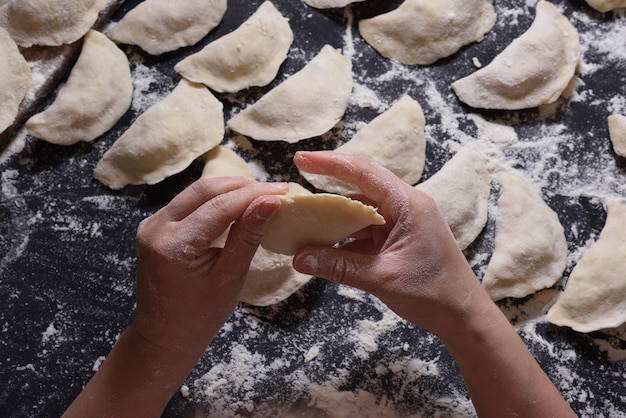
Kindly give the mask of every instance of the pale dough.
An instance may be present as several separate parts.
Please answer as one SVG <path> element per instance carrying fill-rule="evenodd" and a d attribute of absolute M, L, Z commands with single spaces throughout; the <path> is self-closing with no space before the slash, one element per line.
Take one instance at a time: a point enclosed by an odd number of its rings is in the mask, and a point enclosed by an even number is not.
<path fill-rule="evenodd" d="M 608 117 L 608 123 L 610 138 L 613 145 L 613 148 L 616 154 L 622 157 L 626 157 L 626 116 L 620 115 L 612 115 Z"/>
<path fill-rule="evenodd" d="M 366 156 L 371 158 L 391 171 L 408 184 L 414 185 L 421 177 L 425 162 L 425 119 L 420 104 L 408 96 L 404 96 L 388 110 L 374 119 L 365 127 L 356 133 L 351 140 L 337 148 L 335 152 L 348 155 Z M 346 195 L 359 192 L 358 187 L 330 176 L 307 173 L 300 171 L 304 178 L 317 188 L 328 192 Z"/>
<path fill-rule="evenodd" d="M 119 48 L 102 33 L 92 30 L 85 36 L 81 53 L 66 83 L 61 89 L 52 105 L 43 112 L 32 117 L 26 122 L 26 127 L 31 135 L 55 144 L 68 145 L 83 141 L 91 141 L 105 133 L 114 126 L 129 108 L 132 98 L 133 86 L 127 57 Z"/>
<path fill-rule="evenodd" d="M 337 8 L 344 7 L 352 3 L 364 1 L 366 0 L 304 0 L 305 3 L 312 7 L 322 9 L 333 8 Z"/>
<path fill-rule="evenodd" d="M 626 206 L 618 201 L 612 200 L 607 203 L 608 212 L 605 225 L 597 241 L 585 251 L 570 275 L 564 291 L 555 304 L 548 312 L 547 317 L 548 321 L 559 326 L 566 326 L 580 332 L 590 332 L 606 328 L 618 327 L 626 321 Z"/>
<path fill-rule="evenodd" d="M 13 124 L 19 110 L 19 107 L 32 85 L 32 75 L 28 65 L 25 59 L 20 52 L 17 46 L 6 30 L 0 27 L 0 129 L 0 133 L 4 132 L 7 128 Z"/>
<path fill-rule="evenodd" d="M 222 146 L 216 146 L 205 155 L 205 163 L 201 177 L 206 177 L 210 178 L 230 176 L 239 176 L 251 178 L 254 178 L 252 171 L 247 165 L 245 160 L 239 156 L 236 152 Z"/>
<path fill-rule="evenodd" d="M 106 0 L 10 0 L 0 7 L 0 25 L 6 29 L 18 45 L 25 47 L 36 45 L 56 46 L 71 43 L 78 40 L 86 34 L 96 21 L 99 13 L 106 5 Z"/>
<path fill-rule="evenodd" d="M 223 106 L 205 86 L 189 82 L 183 79 L 179 84 L 168 96 L 141 115 L 104 155 L 95 168 L 94 177 L 112 189 L 118 189 L 131 184 L 155 184 L 170 176 L 183 170 L 195 159 L 219 144 L 224 138 Z"/>
<path fill-rule="evenodd" d="M 488 65 L 468 76 L 452 83 L 452 88 L 461 101 L 475 108 L 513 110 L 531 108 L 557 101 L 574 76 L 580 58 L 581 52 L 577 30 L 555 6 L 545 1 L 540 1 L 537 5 L 535 20 L 528 30 L 509 45 Z"/>
<path fill-rule="evenodd" d="M 359 30 L 364 39 L 383 56 L 406 65 L 426 65 L 453 54 L 465 45 L 482 40 L 484 36 L 495 25 L 496 15 L 491 0 L 405 0 L 396 10 L 368 19 L 364 19 L 359 22 Z"/>
<path fill-rule="evenodd" d="M 175 66 L 175 70 L 189 80 L 204 84 L 217 92 L 235 92 L 253 86 L 264 86 L 268 84 L 275 78 L 282 63 L 286 58 L 293 39 L 293 33 L 286 18 L 280 13 L 270 1 L 265 1 L 253 15 L 238 28 L 232 32 L 210 43 L 200 51 L 185 58 Z"/>
<path fill-rule="evenodd" d="M 227 9 L 227 0 L 145 0 L 129 12 L 109 31 L 108 36 L 114 41 L 118 43 L 137 45 L 149 54 L 158 55 L 195 44 L 203 38 L 220 23 Z"/>
<path fill-rule="evenodd" d="M 567 244 L 563 228 L 556 214 L 543 200 L 524 178 L 513 172 L 503 172 L 500 176 L 501 191 L 497 203 L 497 212 L 495 224 L 494 250 L 482 282 L 485 289 L 493 300 L 497 300 L 508 297 L 520 298 L 553 285 L 562 278 L 567 260 Z"/>
<path fill-rule="evenodd" d="M 424 192 L 433 198 L 440 212 L 450 227 L 461 249 L 467 248 L 477 237 L 483 229 L 488 219 L 490 188 L 490 178 L 484 156 L 480 152 L 468 147 L 463 147 L 434 175 L 423 183 L 418 184 L 416 188 Z"/>
<path fill-rule="evenodd" d="M 227 126 L 235 131 L 258 140 L 273 141 L 280 140 L 291 143 L 324 134 L 340 121 L 349 103 L 353 83 L 350 59 L 344 56 L 332 46 L 325 45 L 318 54 L 303 68 L 263 96 L 259 101 L 248 107 L 228 121 Z"/>
<path fill-rule="evenodd" d="M 626 8 L 626 0 L 586 0 L 589 5 L 595 9 L 601 12 L 607 12 L 615 9 L 622 8 Z"/>
<path fill-rule="evenodd" d="M 381 225 L 385 223 L 384 218 L 372 207 L 343 196 L 323 193 L 317 194 L 304 193 L 296 194 L 291 193 L 281 197 L 282 203 L 280 208 L 270 221 L 261 244 L 265 249 L 287 255 L 293 255 L 302 247 L 311 245 L 316 246 L 331 246 L 338 243 L 352 234 L 370 225 Z"/>

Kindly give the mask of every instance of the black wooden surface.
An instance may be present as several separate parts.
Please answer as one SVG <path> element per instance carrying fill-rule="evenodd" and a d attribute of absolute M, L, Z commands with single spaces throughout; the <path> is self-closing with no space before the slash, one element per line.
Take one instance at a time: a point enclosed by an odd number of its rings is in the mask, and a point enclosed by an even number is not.
<path fill-rule="evenodd" d="M 132 186 L 115 193 L 92 179 L 94 165 L 118 136 L 130 125 L 143 108 L 133 107 L 111 132 L 92 143 L 61 147 L 19 134 L 13 142 L 24 141 L 23 149 L 7 150 L 0 166 L 2 185 L 0 200 L 0 415 L 14 417 L 58 417 L 80 390 L 133 316 L 135 259 L 134 236 L 138 222 L 158 209 L 200 175 L 201 163 L 197 161 L 185 171 L 153 186 Z M 347 375 L 340 390 L 363 390 L 392 400 L 399 415 L 450 416 L 455 409 L 436 403 L 445 397 L 468 400 L 457 367 L 442 345 L 427 333 L 403 322 L 386 332 L 366 359 L 355 355 L 355 345 L 346 338 L 360 320 L 380 321 L 384 314 L 372 299 L 348 297 L 335 285 L 316 279 L 284 303 L 268 308 L 240 307 L 207 351 L 186 382 L 193 390 L 189 400 L 175 395 L 163 416 L 174 417 L 215 412 L 215 403 L 193 384 L 217 364 L 227 364 L 234 342 L 262 355 L 264 360 L 282 359 L 286 366 L 254 382 L 254 394 L 242 387 L 228 387 L 230 397 L 254 401 L 256 414 L 241 408 L 240 414 L 256 416 L 279 405 L 292 405 L 301 413 L 322 413 L 306 406 L 312 394 L 294 385 L 296 372 L 303 371 L 312 381 L 323 383 L 343 368 Z M 539 321 L 532 332 L 520 332 L 541 364 L 581 416 L 626 416 L 625 369 L 623 362 L 609 360 L 603 342 L 622 354 L 626 345 L 618 332 L 583 335 Z M 318 11 L 297 0 L 277 0 L 273 3 L 289 18 L 296 37 L 290 54 L 273 84 L 221 98 L 227 118 L 302 67 L 326 42 L 340 49 L 350 33 L 359 52 L 353 58 L 353 73 L 363 85 L 389 71 L 389 63 L 359 39 L 356 21 L 396 7 L 400 1 L 355 3 L 347 10 Z M 624 178 L 626 163 L 613 155 L 608 141 L 605 108 L 582 100 L 563 106 L 547 118 L 535 110 L 516 112 L 480 112 L 486 119 L 512 125 L 520 136 L 533 136 L 545 124 L 561 123 L 586 139 L 572 147 L 559 147 L 558 156 L 594 170 L 593 161 L 610 154 Z M 449 83 L 472 71 L 471 58 L 478 55 L 485 64 L 532 22 L 533 8 L 519 0 L 505 6 L 523 11 L 514 27 L 498 26 L 480 43 L 474 44 L 428 68 L 429 76 L 457 112 L 470 112 L 450 94 Z M 601 231 L 606 216 L 600 200 L 586 196 L 563 196 L 559 191 L 566 178 L 553 173 L 544 196 L 564 224 L 571 252 L 577 252 Z M 198 45 L 158 57 L 150 57 L 133 48 L 127 48 L 135 73 L 139 66 L 152 69 L 162 82 L 149 86 L 156 99 L 172 88 L 177 78 L 172 68 L 180 59 L 239 26 L 262 2 L 231 0 L 223 22 Z M 297 149 L 329 149 L 349 138 L 350 130 L 338 126 L 331 134 L 293 144 L 252 141 L 252 147 L 238 149 L 247 160 L 261 161 L 270 179 L 303 181 L 289 160 Z M 406 92 L 421 102 L 430 130 L 424 179 L 436 172 L 450 156 L 443 144 L 451 136 L 443 125 L 440 110 L 424 99 L 426 85 L 397 77 L 387 84 L 372 84 L 378 96 L 390 103 Z M 586 90 L 601 98 L 624 93 L 625 62 L 610 59 L 590 77 L 581 76 Z M 413 358 L 437 362 L 438 374 L 409 383 L 413 389 L 398 396 L 408 382 L 395 373 L 376 373 L 376 366 Z M 581 1 L 555 1 L 566 13 L 586 15 L 590 22 L 580 31 L 623 25 L 623 17 L 597 14 Z M 500 303 L 515 324 L 522 327 L 526 316 L 541 316 L 544 311 L 532 302 L 543 296 L 532 296 L 521 301 L 510 300 Z M 369 122 L 379 111 L 352 104 L 344 120 Z M 490 249 L 493 219 L 477 243 L 468 250 L 468 258 Z M 321 343 L 319 361 L 305 363 L 302 351 Z M 113 18 L 115 22 L 139 1 L 128 0 Z M 465 119 L 460 128 L 473 135 L 477 128 Z M 525 152 L 519 151 L 519 168 L 524 170 Z M 475 266 L 479 273 L 486 261 Z M 586 59 L 600 62 L 588 53 Z M 426 69 L 415 67 L 415 74 Z"/>

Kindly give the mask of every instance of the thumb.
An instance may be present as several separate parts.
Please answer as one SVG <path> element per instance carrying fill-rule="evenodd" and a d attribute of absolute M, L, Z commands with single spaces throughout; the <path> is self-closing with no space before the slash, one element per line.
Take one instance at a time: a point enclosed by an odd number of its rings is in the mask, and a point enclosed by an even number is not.
<path fill-rule="evenodd" d="M 319 247 L 308 247 L 299 251 L 294 258 L 293 264 L 295 269 L 301 273 L 323 278 L 339 284 L 342 284 L 368 291 L 371 286 L 369 286 L 369 278 L 371 270 L 370 266 L 374 264 L 374 256 L 356 253 L 336 248 Z"/>

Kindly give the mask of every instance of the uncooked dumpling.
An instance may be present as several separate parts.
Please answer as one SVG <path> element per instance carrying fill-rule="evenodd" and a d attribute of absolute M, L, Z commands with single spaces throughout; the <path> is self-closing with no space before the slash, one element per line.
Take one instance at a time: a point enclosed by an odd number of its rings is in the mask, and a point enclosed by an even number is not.
<path fill-rule="evenodd" d="M 319 194 L 302 193 L 298 194 L 290 194 L 281 197 L 282 203 L 280 208 L 270 221 L 261 244 L 267 250 L 287 255 L 293 255 L 301 248 L 308 245 L 321 246 L 332 246 L 356 232 L 370 225 L 381 225 L 385 223 L 384 218 L 372 207 L 343 196 L 323 193 Z"/>
<path fill-rule="evenodd" d="M 99 13 L 106 6 L 106 0 L 12 0 L 0 7 L 0 26 L 6 28 L 10 35 L 19 46 L 26 47 L 37 45 L 56 46 L 76 41 L 86 34 L 96 21 Z"/>
<path fill-rule="evenodd" d="M 4 132 L 8 127 L 12 125 L 18 113 L 20 105 L 26 95 L 32 84 L 32 75 L 27 63 L 13 40 L 4 29 L 0 27 L 0 129 L 0 133 Z"/>
<path fill-rule="evenodd" d="M 406 65 L 426 65 L 453 54 L 465 45 L 482 40 L 484 36 L 495 25 L 496 17 L 491 0 L 405 0 L 396 10 L 368 19 L 359 21 L 359 30 L 364 39 L 383 56 Z"/>
<path fill-rule="evenodd" d="M 452 88 L 461 101 L 475 108 L 513 110 L 524 109 L 555 102 L 566 88 L 573 77 L 578 64 L 581 52 L 578 34 L 574 26 L 559 11 L 556 7 L 545 1 L 540 1 L 537 5 L 536 17 L 530 28 L 507 47 L 487 66 L 466 77 L 454 82 Z"/>
<path fill-rule="evenodd" d="M 484 157 L 480 152 L 468 147 L 463 147 L 438 172 L 426 181 L 415 187 L 431 196 L 435 201 L 439 210 L 451 229 L 461 249 L 465 249 L 473 242 L 483 229 L 487 222 L 490 191 L 490 179 Z"/>
<path fill-rule="evenodd" d="M 589 5 L 595 9 L 601 12 L 607 12 L 615 9 L 622 8 L 626 8 L 626 0 L 586 0 Z"/>
<path fill-rule="evenodd" d="M 141 115 L 104 155 L 95 168 L 94 177 L 111 188 L 118 189 L 130 184 L 154 184 L 185 169 L 192 161 L 220 143 L 224 137 L 223 106 L 205 86 L 189 82 L 183 79 L 175 89 L 168 96 Z"/>
<path fill-rule="evenodd" d="M 126 55 L 102 33 L 91 30 L 85 37 L 81 53 L 67 81 L 58 94 L 57 98 L 49 108 L 29 119 L 26 126 L 31 135 L 55 144 L 68 145 L 81 141 L 91 141 L 111 129 L 124 114 L 131 104 L 133 87 L 129 65 Z"/>
<path fill-rule="evenodd" d="M 623 157 L 626 157 L 626 116 L 618 115 L 612 115 L 608 117 L 608 123 L 610 138 L 613 145 L 613 148 L 616 154 Z"/>
<path fill-rule="evenodd" d="M 563 228 L 555 212 L 544 202 L 540 196 L 520 175 L 510 172 L 505 172 L 500 175 L 501 193 L 498 199 L 495 226 L 494 252 L 488 266 L 482 283 L 492 299 L 497 300 L 508 297 L 520 298 L 553 285 L 562 277 L 567 258 L 567 244 Z"/>
<path fill-rule="evenodd" d="M 408 96 L 404 96 L 388 110 L 374 119 L 348 142 L 337 148 L 335 152 L 348 155 L 366 156 L 371 158 L 391 171 L 408 184 L 415 184 L 421 177 L 425 161 L 425 138 L 424 134 L 425 120 L 421 107 L 417 102 Z M 328 192 L 346 195 L 359 192 L 358 187 L 330 176 L 307 173 L 300 171 L 304 178 L 317 188 Z"/>
<path fill-rule="evenodd" d="M 321 135 L 328 131 L 340 121 L 349 103 L 352 87 L 351 61 L 331 46 L 325 45 L 317 56 L 312 59 L 304 68 L 270 91 L 258 101 L 238 114 L 228 121 L 228 127 L 235 131 L 258 140 L 272 141 L 279 140 L 294 143 L 304 139 Z"/>
<path fill-rule="evenodd" d="M 571 273 L 563 293 L 547 314 L 547 321 L 560 326 L 566 326 L 580 332 L 590 332 L 606 328 L 618 327 L 626 321 L 626 206 L 617 201 L 612 200 L 607 203 L 608 211 L 606 223 L 597 241 L 586 250 Z"/>
<path fill-rule="evenodd" d="M 265 86 L 275 78 L 280 66 L 287 56 L 291 44 L 293 40 L 293 34 L 288 22 L 274 6 L 271 2 L 265 1 L 253 15 L 236 30 L 209 44 L 199 52 L 184 59 L 175 66 L 175 70 L 189 80 L 204 84 L 217 92 L 235 92 L 253 86 Z"/>
<path fill-rule="evenodd" d="M 210 178 L 230 176 L 241 176 L 250 178 L 254 178 L 252 171 L 247 165 L 245 160 L 239 156 L 236 152 L 222 146 L 216 146 L 205 155 L 205 163 L 201 177 L 206 177 Z"/>
<path fill-rule="evenodd" d="M 352 3 L 364 1 L 365 0 L 304 0 L 305 3 L 312 7 L 322 9 L 333 8 L 337 8 L 344 7 Z"/>
<path fill-rule="evenodd" d="M 137 45 L 150 54 L 157 55 L 195 44 L 203 38 L 220 23 L 227 9 L 227 0 L 145 0 L 125 15 L 111 30 L 108 35 L 112 40 L 118 43 Z"/>

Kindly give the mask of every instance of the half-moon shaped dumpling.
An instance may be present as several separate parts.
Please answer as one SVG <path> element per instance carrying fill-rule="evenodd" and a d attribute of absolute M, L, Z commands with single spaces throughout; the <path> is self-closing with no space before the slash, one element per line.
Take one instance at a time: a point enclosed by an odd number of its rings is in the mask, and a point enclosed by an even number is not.
<path fill-rule="evenodd" d="M 157 55 L 195 44 L 203 38 L 220 23 L 227 9 L 227 0 L 145 0 L 129 12 L 109 31 L 108 36 L 114 41 L 118 43 L 137 45 L 149 54 Z"/>
<path fill-rule="evenodd" d="M 90 30 L 85 37 L 81 53 L 66 83 L 60 90 L 56 99 L 48 109 L 30 118 L 26 123 L 26 127 L 31 135 L 55 144 L 68 145 L 83 141 L 91 141 L 111 129 L 124 114 L 130 106 L 132 99 L 133 85 L 127 57 L 119 48 L 102 33 Z"/>
<path fill-rule="evenodd" d="M 484 287 L 493 300 L 497 300 L 508 297 L 520 298 L 553 285 L 562 277 L 567 262 L 567 244 L 563 228 L 555 212 L 544 202 L 540 196 L 520 175 L 510 172 L 505 172 L 500 175 L 501 193 L 498 199 L 495 226 L 494 251 L 482 281 Z"/>
<path fill-rule="evenodd" d="M 51 0 L 10 0 L 0 7 L 0 26 L 5 28 L 19 46 L 28 47 L 35 45 L 56 46 L 76 41 L 86 34 L 96 21 L 99 13 L 106 5 L 106 0 L 69 0 L 65 1 Z"/>
<path fill-rule="evenodd" d="M 212 178 L 217 177 L 232 176 L 254 178 L 254 175 L 251 169 L 247 165 L 245 160 L 239 156 L 236 152 L 222 146 L 216 146 L 205 155 L 205 163 L 201 177 L 207 177 Z"/>
<path fill-rule="evenodd" d="M 610 115 L 608 118 L 609 135 L 615 152 L 618 156 L 626 157 L 626 116 L 618 115 Z"/>
<path fill-rule="evenodd" d="M 418 184 L 416 188 L 431 196 L 434 200 L 439 210 L 451 229 L 461 250 L 466 248 L 473 242 L 483 229 L 487 222 L 489 206 L 490 186 L 490 179 L 484 157 L 480 152 L 468 147 L 463 147 L 434 175 L 423 183 Z"/>
<path fill-rule="evenodd" d="M 607 12 L 615 9 L 622 8 L 626 8 L 626 0 L 586 0 L 589 5 L 595 9 L 601 12 Z"/>
<path fill-rule="evenodd" d="M 391 171 L 408 184 L 415 184 L 421 177 L 425 161 L 425 137 L 424 133 L 425 119 L 420 104 L 408 96 L 404 96 L 388 110 L 377 117 L 361 130 L 349 141 L 337 148 L 335 152 L 349 155 L 368 156 Z M 301 171 L 302 176 L 318 189 L 333 193 L 345 195 L 359 192 L 358 187 L 354 185 L 330 176 L 308 173 Z"/>
<path fill-rule="evenodd" d="M 396 10 L 368 19 L 364 19 L 359 22 L 359 30 L 365 41 L 385 57 L 406 65 L 426 65 L 453 54 L 465 45 L 482 40 L 484 36 L 495 25 L 496 15 L 491 0 L 405 0 Z"/>
<path fill-rule="evenodd" d="M 264 248 L 273 252 L 289 255 L 293 255 L 301 248 L 308 245 L 323 246 L 332 246 L 356 232 L 368 226 L 386 224 L 384 219 L 375 208 L 343 196 L 323 193 L 319 194 L 302 193 L 298 194 L 289 194 L 281 197 L 282 205 L 269 222 L 261 244 Z"/>
<path fill-rule="evenodd" d="M 230 129 L 258 140 L 272 141 L 279 140 L 294 143 L 304 139 L 321 135 L 329 130 L 341 119 L 349 103 L 353 83 L 350 59 L 329 45 L 325 45 L 318 54 L 303 68 L 266 94 L 258 101 L 230 119 L 227 124 Z"/>
<path fill-rule="evenodd" d="M 344 7 L 352 3 L 364 1 L 366 0 L 304 0 L 305 3 L 312 7 L 321 9 L 336 8 Z"/>
<path fill-rule="evenodd" d="M 0 69 L 0 133 L 4 132 L 8 127 L 12 125 L 19 111 L 19 107 L 29 90 L 32 84 L 32 75 L 28 65 L 25 59 L 20 52 L 17 46 L 6 30 L 0 27 Z"/>
<path fill-rule="evenodd" d="M 253 15 L 236 30 L 210 43 L 199 52 L 184 59 L 175 66 L 175 70 L 190 81 L 202 83 L 214 90 L 220 92 L 235 92 L 253 86 L 264 86 L 268 84 L 275 78 L 282 63 L 286 58 L 294 36 L 287 19 L 283 17 L 270 1 L 265 1 Z"/>
<path fill-rule="evenodd" d="M 118 189 L 131 184 L 155 184 L 170 176 L 183 170 L 195 159 L 219 144 L 224 137 L 223 106 L 205 86 L 189 82 L 183 79 L 175 89 L 163 100 L 150 108 L 138 118 L 104 155 L 95 168 L 94 177 L 112 189 Z"/>
<path fill-rule="evenodd" d="M 516 39 L 506 48 L 487 66 L 466 77 L 452 83 L 452 88 L 461 101 L 475 108 L 511 110 L 518 110 L 555 102 L 566 88 L 573 77 L 578 64 L 581 52 L 577 30 L 555 6 L 545 1 L 538 1 L 535 21 L 526 32 Z"/>
<path fill-rule="evenodd" d="M 614 200 L 607 202 L 608 212 L 605 225 L 597 241 L 585 251 L 581 258 L 570 274 L 564 291 L 553 307 L 548 311 L 547 320 L 552 323 L 561 326 L 567 326 L 579 332 L 592 332 L 600 329 L 617 327 L 626 322 L 626 206 Z"/>

